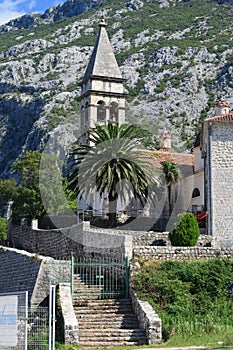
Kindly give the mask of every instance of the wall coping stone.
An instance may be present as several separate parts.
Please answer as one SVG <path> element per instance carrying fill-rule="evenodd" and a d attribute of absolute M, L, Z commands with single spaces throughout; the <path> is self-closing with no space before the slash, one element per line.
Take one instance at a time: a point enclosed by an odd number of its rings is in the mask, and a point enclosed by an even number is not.
<path fill-rule="evenodd" d="M 53 258 L 48 256 L 47 257 L 36 253 L 31 253 L 25 250 L 21 250 L 16 248 L 12 248 L 0 245 L 0 248 L 1 250 L 6 252 L 7 251 L 13 252 L 17 254 L 24 255 L 30 258 L 35 258 L 33 259 L 41 260 L 54 261 L 54 259 Z"/>
<path fill-rule="evenodd" d="M 74 311 L 73 306 L 72 298 L 70 289 L 71 289 L 70 283 L 62 283 L 64 284 L 59 284 L 59 296 L 62 312 L 64 323 L 64 336 L 65 344 L 79 345 L 78 338 L 78 322 Z"/>
<path fill-rule="evenodd" d="M 151 344 L 155 344 L 163 342 L 162 341 L 162 322 L 158 315 L 149 303 L 149 302 L 138 299 L 137 295 L 134 290 L 130 287 L 130 297 L 131 295 L 133 309 L 137 317 L 140 324 L 140 328 L 144 331 L 145 331 L 147 339 L 149 345 Z"/>

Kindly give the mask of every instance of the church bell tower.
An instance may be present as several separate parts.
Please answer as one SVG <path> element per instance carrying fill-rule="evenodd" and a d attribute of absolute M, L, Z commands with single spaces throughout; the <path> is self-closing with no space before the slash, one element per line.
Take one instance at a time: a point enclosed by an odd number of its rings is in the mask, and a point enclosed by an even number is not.
<path fill-rule="evenodd" d="M 95 126 L 97 124 L 104 124 L 109 121 L 120 124 L 124 123 L 125 119 L 125 97 L 126 95 L 123 84 L 124 80 L 120 71 L 111 46 L 106 29 L 107 25 L 103 17 L 99 24 L 99 31 L 95 45 L 81 84 L 81 94 L 79 98 L 80 113 L 79 122 L 79 130 L 84 131 Z"/>

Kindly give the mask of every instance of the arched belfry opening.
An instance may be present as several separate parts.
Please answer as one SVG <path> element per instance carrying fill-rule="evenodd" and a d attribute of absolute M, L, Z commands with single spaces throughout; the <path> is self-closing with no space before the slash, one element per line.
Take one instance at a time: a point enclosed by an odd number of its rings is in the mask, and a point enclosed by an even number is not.
<path fill-rule="evenodd" d="M 119 123 L 119 107 L 118 103 L 114 102 L 111 102 L 110 107 L 110 115 L 109 120 L 113 122 L 114 123 Z"/>
<path fill-rule="evenodd" d="M 97 102 L 97 123 L 101 123 L 106 121 L 106 105 L 104 101 L 102 100 Z"/>

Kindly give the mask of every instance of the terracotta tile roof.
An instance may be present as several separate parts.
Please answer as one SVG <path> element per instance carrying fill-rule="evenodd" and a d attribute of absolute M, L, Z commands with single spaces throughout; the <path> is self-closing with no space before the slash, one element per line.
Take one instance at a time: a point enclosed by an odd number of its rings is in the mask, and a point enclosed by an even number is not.
<path fill-rule="evenodd" d="M 216 116 L 209 117 L 205 119 L 205 122 L 214 121 L 233 121 L 233 113 L 228 113 L 230 114 L 227 114 Z"/>
<path fill-rule="evenodd" d="M 230 108 L 230 105 L 224 100 L 219 100 L 215 102 L 214 107 L 221 106 L 227 107 Z"/>
<path fill-rule="evenodd" d="M 176 164 L 178 164 L 180 169 L 183 176 L 187 176 L 193 174 L 194 162 L 194 155 L 190 154 L 187 154 L 177 153 L 171 150 L 169 151 L 160 150 L 156 151 L 148 151 L 148 159 L 155 167 L 162 168 L 162 162 L 167 161 Z"/>

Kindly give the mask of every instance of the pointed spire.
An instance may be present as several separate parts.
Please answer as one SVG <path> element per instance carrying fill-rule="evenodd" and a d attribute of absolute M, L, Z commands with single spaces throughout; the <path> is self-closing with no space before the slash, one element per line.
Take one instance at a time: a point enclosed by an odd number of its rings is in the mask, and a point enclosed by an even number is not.
<path fill-rule="evenodd" d="M 120 71 L 112 49 L 108 36 L 106 29 L 107 24 L 106 24 L 105 20 L 103 15 L 99 25 L 100 29 L 90 60 L 84 75 L 83 82 L 87 81 L 91 76 L 97 76 L 116 79 L 122 79 L 122 75 Z"/>

